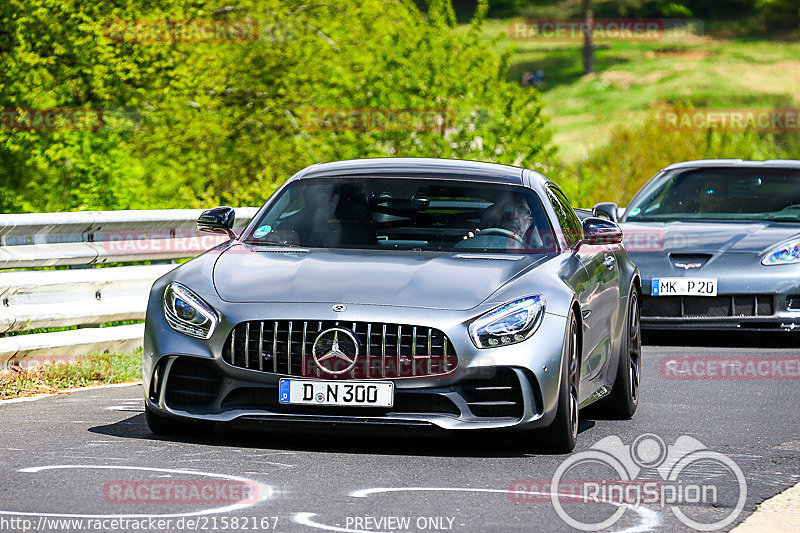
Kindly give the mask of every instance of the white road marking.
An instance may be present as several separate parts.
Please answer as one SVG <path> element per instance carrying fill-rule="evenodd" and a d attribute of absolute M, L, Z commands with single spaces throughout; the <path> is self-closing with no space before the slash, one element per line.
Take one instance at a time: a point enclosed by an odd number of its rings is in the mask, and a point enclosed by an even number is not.
<path fill-rule="evenodd" d="M 256 501 L 244 504 L 236 504 L 192 512 L 165 514 L 85 514 L 47 513 L 0 510 L 0 515 L 95 519 L 114 518 L 174 518 L 227 513 L 251 507 L 274 496 L 277 492 L 271 487 L 246 478 L 230 475 L 189 470 L 184 470 L 149 467 L 102 465 L 51 465 L 47 466 L 31 467 L 17 470 L 24 473 L 37 473 L 48 470 L 71 469 L 131 470 L 208 477 L 255 484 L 258 488 L 259 496 Z"/>
<path fill-rule="evenodd" d="M 122 399 L 115 399 L 110 401 L 117 402 L 117 405 L 113 405 L 105 407 L 106 410 L 129 412 L 144 412 L 144 402 L 142 398 L 126 398 Z"/>

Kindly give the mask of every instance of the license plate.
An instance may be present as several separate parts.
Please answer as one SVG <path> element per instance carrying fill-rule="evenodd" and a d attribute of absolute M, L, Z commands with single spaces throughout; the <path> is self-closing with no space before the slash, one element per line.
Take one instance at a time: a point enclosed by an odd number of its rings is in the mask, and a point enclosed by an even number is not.
<path fill-rule="evenodd" d="M 279 386 L 279 403 L 286 404 L 337 406 L 392 407 L 394 396 L 394 386 L 393 382 L 337 381 L 307 380 L 281 379 Z"/>
<path fill-rule="evenodd" d="M 711 278 L 661 278 L 652 280 L 651 293 L 652 296 L 706 296 L 708 297 L 717 296 L 717 279 Z"/>

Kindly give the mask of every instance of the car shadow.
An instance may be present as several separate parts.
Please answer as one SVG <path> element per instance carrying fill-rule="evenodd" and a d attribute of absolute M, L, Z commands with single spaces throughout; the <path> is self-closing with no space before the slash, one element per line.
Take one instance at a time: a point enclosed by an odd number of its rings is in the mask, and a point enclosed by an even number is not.
<path fill-rule="evenodd" d="M 545 443 L 528 445 L 526 451 L 521 451 L 520 440 L 509 433 L 476 431 L 467 433 L 438 432 L 434 433 L 409 432 L 405 430 L 376 435 L 370 429 L 351 431 L 318 431 L 286 432 L 269 430 L 259 423 L 236 426 L 218 424 L 214 430 L 170 435 L 155 435 L 147 427 L 144 414 L 138 414 L 124 420 L 110 424 L 91 427 L 88 431 L 100 435 L 157 442 L 183 443 L 226 448 L 231 447 L 242 448 L 358 454 L 461 457 L 480 458 L 510 458 L 534 455 L 563 455 L 549 449 Z M 594 421 L 582 418 L 579 423 L 579 434 L 594 427 Z M 336 434 L 336 439 L 320 438 Z"/>
<path fill-rule="evenodd" d="M 779 331 L 773 332 L 723 331 L 716 330 L 708 331 L 701 331 L 682 331 L 678 334 L 673 331 L 643 331 L 643 344 L 650 346 L 686 346 L 719 347 L 772 348 L 795 348 L 800 346 L 800 333 Z"/>

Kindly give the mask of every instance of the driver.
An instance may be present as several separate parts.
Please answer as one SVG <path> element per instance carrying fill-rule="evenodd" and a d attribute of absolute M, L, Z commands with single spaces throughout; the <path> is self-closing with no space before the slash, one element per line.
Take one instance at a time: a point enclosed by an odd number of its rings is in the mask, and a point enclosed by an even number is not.
<path fill-rule="evenodd" d="M 712 214 L 724 212 L 725 203 L 725 199 L 727 195 L 727 183 L 722 179 L 716 178 L 712 178 L 705 181 L 700 191 L 700 205 L 699 214 Z"/>
<path fill-rule="evenodd" d="M 495 230 L 503 230 L 509 237 L 514 239 L 513 248 L 524 248 L 525 238 L 533 220 L 531 212 L 525 197 L 520 194 L 508 194 L 499 199 L 495 204 L 488 208 L 480 220 L 485 232 L 490 229 Z M 480 227 L 473 232 L 469 232 L 463 239 L 467 240 L 476 237 L 481 231 Z"/>

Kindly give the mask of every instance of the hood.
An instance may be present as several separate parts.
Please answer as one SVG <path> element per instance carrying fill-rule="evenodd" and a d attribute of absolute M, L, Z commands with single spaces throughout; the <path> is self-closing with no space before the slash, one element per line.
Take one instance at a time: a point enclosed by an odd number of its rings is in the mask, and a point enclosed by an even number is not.
<path fill-rule="evenodd" d="M 621 227 L 625 236 L 624 241 L 629 253 L 634 254 L 648 252 L 663 252 L 681 254 L 706 254 L 712 256 L 725 252 L 760 254 L 766 253 L 775 246 L 795 236 L 800 235 L 800 225 L 765 221 L 763 222 L 679 222 L 657 223 L 622 223 Z"/>
<path fill-rule="evenodd" d="M 547 255 L 499 255 L 460 253 L 447 254 L 424 252 L 273 248 L 236 245 L 222 254 L 215 264 L 213 276 L 215 288 L 222 299 L 231 302 L 309 302 L 400 306 L 463 310 L 477 306 L 511 279 L 544 259 Z"/>

